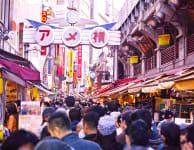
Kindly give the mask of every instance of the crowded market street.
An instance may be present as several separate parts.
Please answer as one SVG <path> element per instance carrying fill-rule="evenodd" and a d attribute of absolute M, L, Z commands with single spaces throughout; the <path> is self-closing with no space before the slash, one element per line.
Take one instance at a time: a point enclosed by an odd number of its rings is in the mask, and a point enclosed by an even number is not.
<path fill-rule="evenodd" d="M 188 0 L 58 0 L 0 0 L 0 150 L 194 150 L 194 18 L 194 0 Z"/>

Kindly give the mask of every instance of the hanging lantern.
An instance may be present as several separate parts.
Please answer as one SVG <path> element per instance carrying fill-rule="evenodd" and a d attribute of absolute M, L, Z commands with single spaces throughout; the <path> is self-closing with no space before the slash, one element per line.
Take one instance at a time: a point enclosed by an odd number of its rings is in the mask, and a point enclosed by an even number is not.
<path fill-rule="evenodd" d="M 163 23 L 162 22 L 164 19 L 164 13 L 160 12 L 158 12 L 154 15 L 154 19 L 159 23 Z"/>
<path fill-rule="evenodd" d="M 149 28 L 154 29 L 156 27 L 157 23 L 156 21 L 152 19 L 153 20 L 148 21 L 148 23 L 147 24 Z"/>
<path fill-rule="evenodd" d="M 4 91 L 4 84 L 2 76 L 2 73 L 0 73 L 0 95 L 2 95 Z"/>
<path fill-rule="evenodd" d="M 176 9 L 180 6 L 180 0 L 169 0 L 168 4 L 173 8 Z"/>

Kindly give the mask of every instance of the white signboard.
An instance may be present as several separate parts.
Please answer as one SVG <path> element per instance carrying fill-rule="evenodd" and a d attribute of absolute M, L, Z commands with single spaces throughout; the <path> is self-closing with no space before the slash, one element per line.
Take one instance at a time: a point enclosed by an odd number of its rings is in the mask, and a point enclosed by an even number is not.
<path fill-rule="evenodd" d="M 51 28 L 48 26 L 40 26 L 37 30 L 35 35 L 35 39 L 38 44 L 42 46 L 47 46 L 51 44 L 53 42 L 54 38 L 54 33 L 52 29 L 53 28 Z"/>
<path fill-rule="evenodd" d="M 104 28 L 98 27 L 94 29 L 91 31 L 91 32 L 89 36 L 89 40 L 91 44 L 95 47 L 100 48 L 105 46 L 105 44 L 106 46 L 109 40 L 109 33 Z"/>
<path fill-rule="evenodd" d="M 67 45 L 69 47 L 75 47 L 79 45 L 81 41 L 81 33 L 80 29 L 79 29 L 75 27 L 70 27 L 66 28 L 63 32 L 62 37 L 62 39 L 65 45 Z"/>

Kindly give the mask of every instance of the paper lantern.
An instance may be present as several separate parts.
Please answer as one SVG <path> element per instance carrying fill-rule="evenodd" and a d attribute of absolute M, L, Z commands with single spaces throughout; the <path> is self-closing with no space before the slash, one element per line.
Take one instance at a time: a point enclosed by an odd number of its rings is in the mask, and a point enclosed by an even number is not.
<path fill-rule="evenodd" d="M 162 22 L 164 19 L 164 13 L 160 12 L 158 12 L 154 15 L 154 19 L 159 23 L 163 23 Z"/>
<path fill-rule="evenodd" d="M 180 0 L 169 0 L 168 4 L 173 8 L 176 9 L 180 6 Z"/>
<path fill-rule="evenodd" d="M 148 21 L 147 25 L 148 25 L 149 28 L 153 29 L 157 26 L 157 22 L 156 21 L 152 19 L 153 20 Z"/>

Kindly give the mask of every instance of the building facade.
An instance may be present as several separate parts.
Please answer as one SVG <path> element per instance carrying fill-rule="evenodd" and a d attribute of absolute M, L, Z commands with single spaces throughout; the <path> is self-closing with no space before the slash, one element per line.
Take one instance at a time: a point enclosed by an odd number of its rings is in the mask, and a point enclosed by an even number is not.
<path fill-rule="evenodd" d="M 117 47 L 118 51 L 118 78 L 120 79 L 132 77 L 136 77 L 140 79 L 154 75 L 160 73 L 187 66 L 192 66 L 194 63 L 193 56 L 194 58 L 194 28 L 193 30 L 194 23 L 193 10 L 194 6 L 194 2 L 191 0 L 182 1 L 176 0 L 127 0 L 121 10 L 119 14 L 119 19 L 117 23 L 114 28 L 115 30 L 119 29 L 121 32 L 121 43 L 120 47 Z M 130 58 L 133 56 L 138 56 L 138 62 L 134 63 L 130 63 Z"/>

